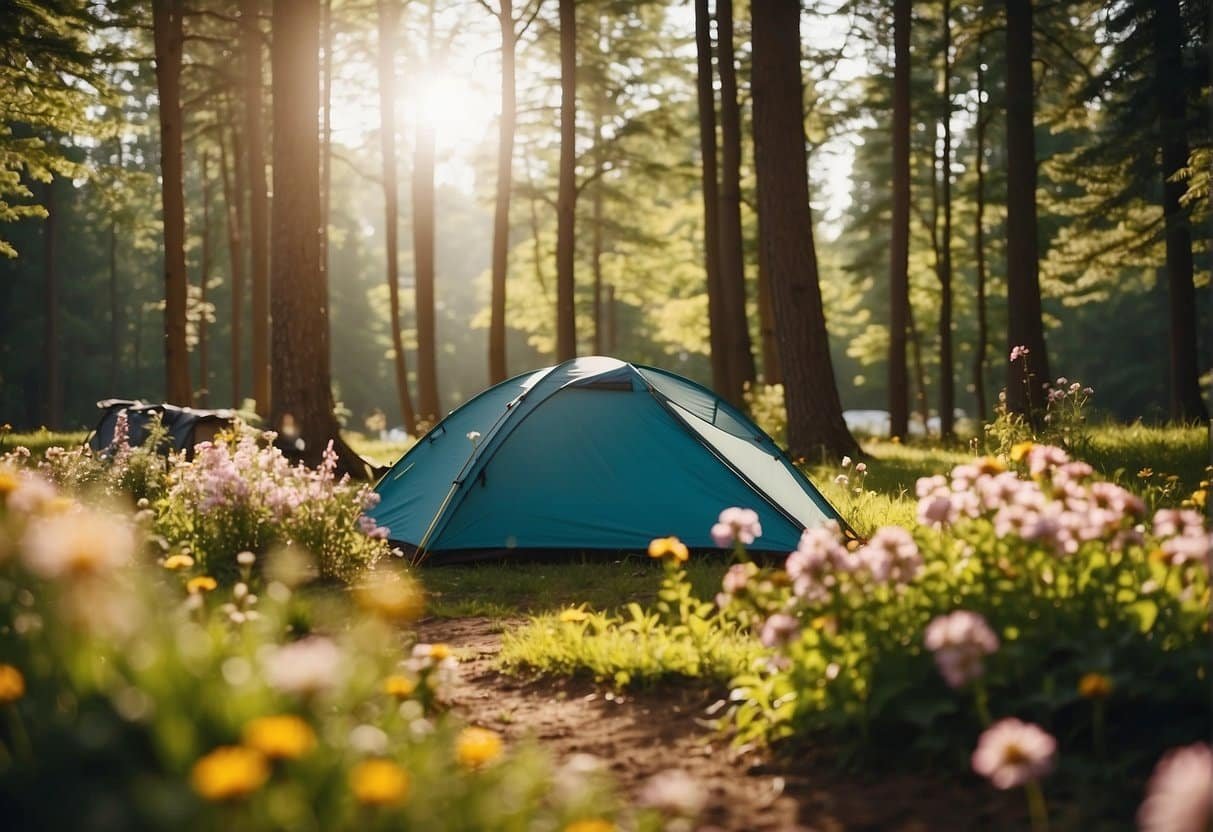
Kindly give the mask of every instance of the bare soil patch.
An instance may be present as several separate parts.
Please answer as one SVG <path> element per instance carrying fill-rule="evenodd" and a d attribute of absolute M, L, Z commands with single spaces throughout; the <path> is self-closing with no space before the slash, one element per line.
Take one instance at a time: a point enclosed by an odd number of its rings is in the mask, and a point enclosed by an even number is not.
<path fill-rule="evenodd" d="M 590 753 L 606 761 L 622 789 L 633 795 L 648 777 L 667 769 L 682 768 L 704 785 L 710 795 L 700 828 L 731 830 L 819 830 L 825 832 L 1014 829 L 1024 825 L 1005 800 L 992 801 L 990 793 L 966 783 L 900 775 L 883 777 L 872 782 L 837 773 L 829 759 L 811 757 L 793 762 L 752 753 L 739 755 L 705 724 L 707 709 L 719 695 L 691 687 L 675 686 L 618 694 L 584 679 L 541 678 L 526 679 L 500 674 L 493 665 L 501 643 L 500 631 L 518 622 L 485 618 L 429 619 L 418 627 L 420 639 L 450 643 L 461 655 L 461 674 L 453 696 L 455 709 L 471 722 L 497 730 L 512 740 L 533 737 L 559 759 L 578 753 Z"/>

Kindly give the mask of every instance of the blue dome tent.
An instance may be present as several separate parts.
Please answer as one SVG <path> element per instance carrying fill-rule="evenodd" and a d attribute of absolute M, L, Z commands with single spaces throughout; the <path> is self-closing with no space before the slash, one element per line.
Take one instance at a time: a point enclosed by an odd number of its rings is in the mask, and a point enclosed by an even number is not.
<path fill-rule="evenodd" d="M 745 415 L 702 386 L 670 372 L 605 357 L 582 357 L 508 380 L 486 390 L 449 414 L 393 465 L 376 486 L 381 502 L 368 513 L 416 562 L 430 557 L 437 563 L 530 552 L 643 551 L 654 537 L 676 535 L 693 548 L 713 547 L 710 529 L 723 507 L 742 506 L 757 510 L 764 532 L 755 549 L 784 553 L 796 548 L 802 530 L 833 519 L 846 527 L 839 515 L 777 445 Z"/>

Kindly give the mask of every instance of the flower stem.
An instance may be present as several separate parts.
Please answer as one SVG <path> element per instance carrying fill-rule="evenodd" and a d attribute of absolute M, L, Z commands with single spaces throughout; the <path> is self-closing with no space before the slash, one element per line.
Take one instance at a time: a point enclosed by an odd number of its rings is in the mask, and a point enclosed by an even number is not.
<path fill-rule="evenodd" d="M 1024 788 L 1027 795 L 1031 825 L 1033 832 L 1048 832 L 1049 827 L 1047 807 L 1039 783 L 1035 781 L 1029 781 Z"/>
<path fill-rule="evenodd" d="M 992 721 L 988 707 L 988 695 L 983 682 L 979 679 L 974 684 L 974 694 L 975 706 L 980 720 L 983 726 L 987 727 L 991 725 Z"/>

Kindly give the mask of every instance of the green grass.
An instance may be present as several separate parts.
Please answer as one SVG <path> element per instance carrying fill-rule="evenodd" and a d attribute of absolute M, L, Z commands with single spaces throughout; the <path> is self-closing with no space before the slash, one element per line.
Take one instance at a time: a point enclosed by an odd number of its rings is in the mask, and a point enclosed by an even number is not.
<path fill-rule="evenodd" d="M 596 610 L 615 610 L 633 601 L 646 604 L 654 600 L 661 580 L 661 567 L 646 556 L 636 556 L 619 561 L 580 561 L 553 563 L 525 563 L 491 562 L 459 566 L 431 567 L 422 570 L 421 578 L 430 596 L 429 612 L 442 617 L 482 616 L 493 617 L 513 617 L 549 613 L 582 603 Z M 723 555 L 718 558 L 693 560 L 687 574 L 699 597 L 712 598 L 718 590 L 727 563 Z"/>
<path fill-rule="evenodd" d="M 389 442 L 367 437 L 359 432 L 345 431 L 342 436 L 353 450 L 376 465 L 387 466 L 394 464 L 415 442 L 411 439 L 404 442 Z"/>
<path fill-rule="evenodd" d="M 67 448 L 83 444 L 89 435 L 89 431 L 65 432 L 54 432 L 44 429 L 21 433 L 0 433 L 0 453 L 5 453 L 19 446 L 28 448 L 34 456 L 42 456 L 48 448 L 57 446 Z"/>

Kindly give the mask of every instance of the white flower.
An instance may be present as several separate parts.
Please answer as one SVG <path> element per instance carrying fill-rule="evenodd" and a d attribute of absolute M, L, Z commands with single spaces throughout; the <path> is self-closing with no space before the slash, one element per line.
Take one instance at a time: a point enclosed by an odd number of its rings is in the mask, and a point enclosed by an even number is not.
<path fill-rule="evenodd" d="M 265 674 L 269 685 L 283 692 L 298 694 L 310 694 L 329 688 L 335 683 L 341 662 L 341 653 L 332 641 L 324 637 L 313 636 L 276 648 L 265 661 Z"/>
<path fill-rule="evenodd" d="M 671 769 L 659 773 L 650 778 L 641 789 L 637 796 L 639 805 L 653 808 L 670 815 L 687 818 L 694 818 L 702 811 L 707 797 L 704 787 L 686 772 L 678 769 Z"/>
<path fill-rule="evenodd" d="M 135 535 L 130 525 L 121 516 L 90 510 L 79 510 L 35 519 L 27 528 L 23 556 L 26 567 L 40 577 L 52 579 L 68 576 L 85 576 L 106 573 L 129 562 L 135 550 Z"/>

